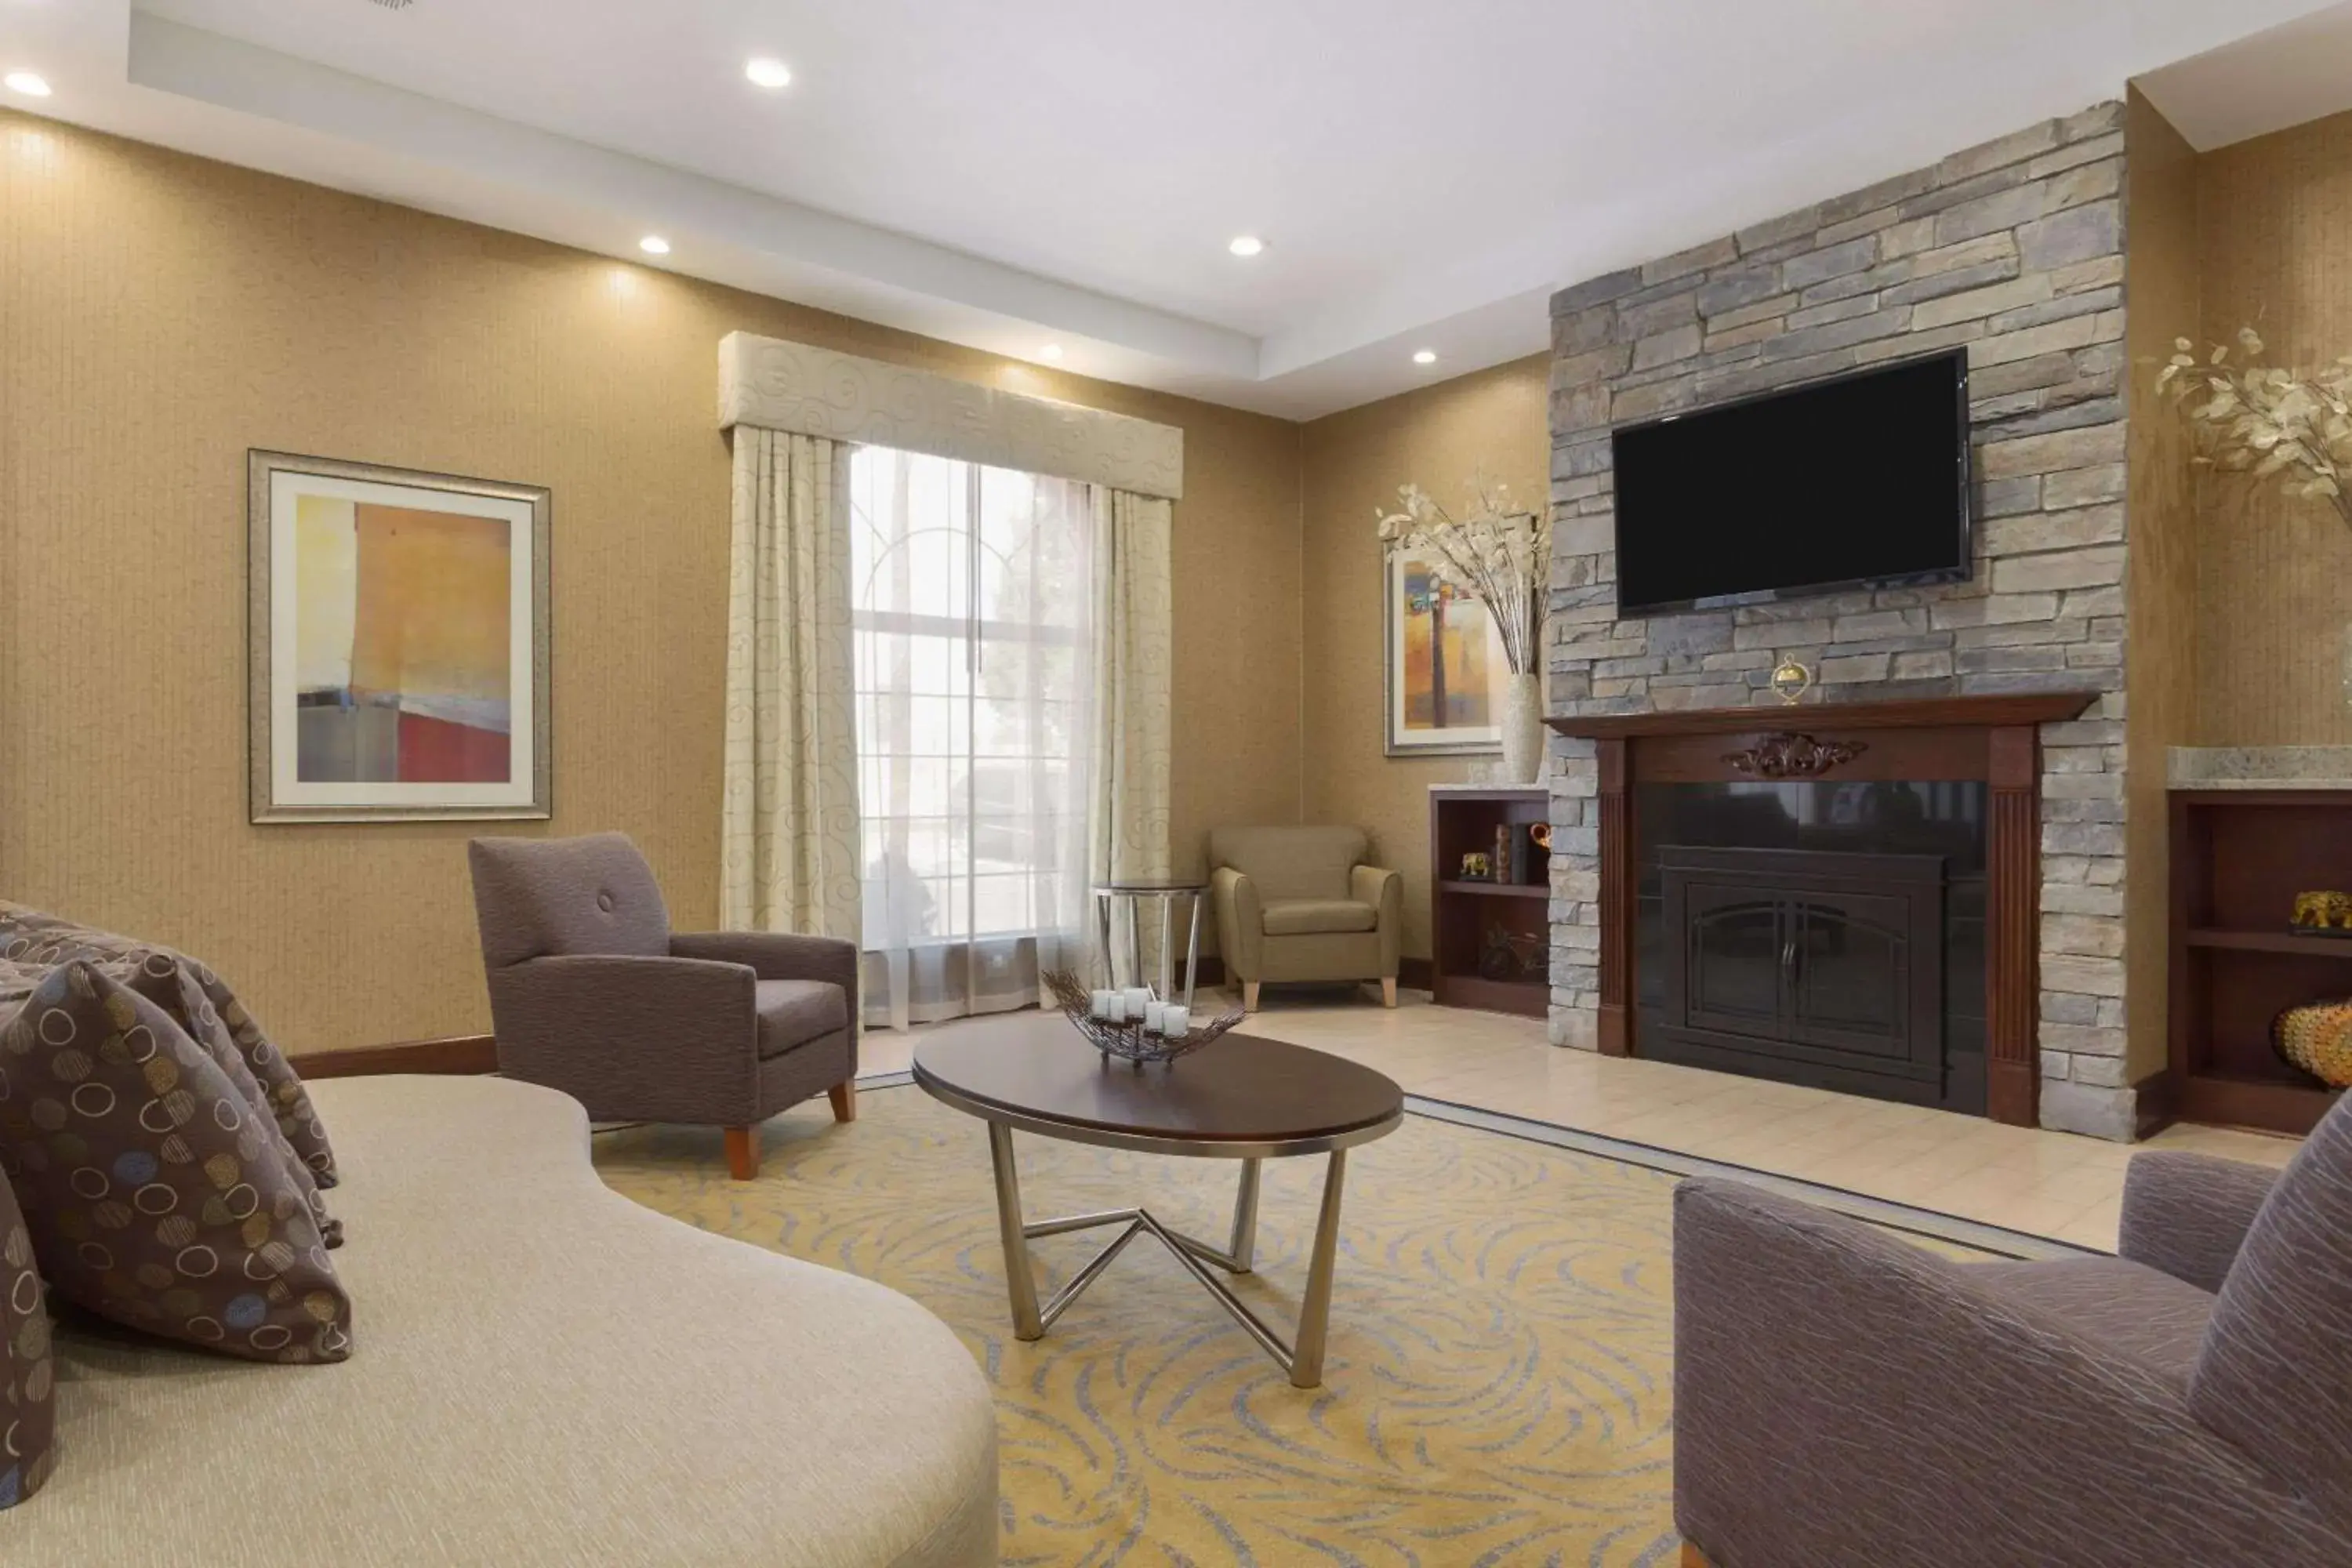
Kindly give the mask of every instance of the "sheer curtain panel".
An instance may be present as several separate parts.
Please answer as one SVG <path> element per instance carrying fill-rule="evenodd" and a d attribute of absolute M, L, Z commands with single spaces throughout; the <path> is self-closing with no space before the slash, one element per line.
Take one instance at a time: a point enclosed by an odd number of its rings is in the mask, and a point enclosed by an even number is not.
<path fill-rule="evenodd" d="M 866 446 L 851 459 L 852 569 L 863 837 L 866 1022 L 897 1027 L 1038 1002 L 1042 971 L 1085 964 L 1097 720 L 1092 669 L 1097 636 L 1095 515 L 1085 485 L 943 458 Z"/>

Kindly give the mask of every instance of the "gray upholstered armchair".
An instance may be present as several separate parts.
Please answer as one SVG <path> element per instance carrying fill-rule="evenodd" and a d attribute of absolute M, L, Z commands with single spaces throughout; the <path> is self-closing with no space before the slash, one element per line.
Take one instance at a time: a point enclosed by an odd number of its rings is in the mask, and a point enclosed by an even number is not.
<path fill-rule="evenodd" d="M 1263 982 L 1380 981 L 1385 1005 L 1395 1006 L 1402 935 L 1402 879 L 1397 872 L 1365 865 L 1370 848 L 1367 834 L 1354 827 L 1275 827 L 1216 828 L 1210 837 L 1213 901 L 1221 950 L 1228 971 L 1242 982 L 1246 1010 L 1256 1012 Z"/>
<path fill-rule="evenodd" d="M 501 1073 L 569 1093 L 597 1121 L 638 1121 L 723 1126 L 732 1176 L 757 1176 L 760 1122 L 821 1091 L 828 1091 L 836 1120 L 854 1120 L 859 953 L 853 943 L 823 938 L 757 932 L 674 933 L 652 871 L 626 836 L 604 834 L 562 839 L 479 838 L 469 844 L 471 874 Z"/>
<path fill-rule="evenodd" d="M 1688 1562 L 1730 1568 L 2245 1568 L 2279 1563 L 2352 1563 L 2352 1103 L 2338 1103 L 2284 1173 L 2188 1154 L 2142 1153 L 2127 1173 L 2119 1257 L 2018 1264 L 1958 1264 L 1822 1208 L 1728 1181 L 1686 1181 L 1675 1198 L 1675 1512 Z"/>

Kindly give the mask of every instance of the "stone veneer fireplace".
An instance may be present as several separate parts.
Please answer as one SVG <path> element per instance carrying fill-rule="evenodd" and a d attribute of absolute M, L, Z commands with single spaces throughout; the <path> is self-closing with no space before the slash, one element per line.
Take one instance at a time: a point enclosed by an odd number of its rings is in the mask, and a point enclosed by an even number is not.
<path fill-rule="evenodd" d="M 1548 715 L 1570 734 L 1553 742 L 1552 1036 L 1557 1044 L 1603 1048 L 1629 1001 L 1605 902 L 1633 884 L 1604 877 L 1604 857 L 1634 853 L 1604 833 L 1609 739 L 1591 722 L 1683 715 L 1697 733 L 1840 732 L 1867 720 L 1849 705 L 2029 698 L 2069 711 L 1950 708 L 1895 728 L 1980 735 L 1996 813 L 1990 882 L 2001 883 L 2001 841 L 2010 845 L 2008 920 L 1990 912 L 1992 944 L 2010 943 L 2006 987 L 1988 1003 L 1993 1113 L 2119 1139 L 2134 1133 L 2136 1094 L 2126 1075 L 2123 969 L 2126 395 L 2122 105 L 2104 104 L 1676 255 L 1574 286 L 1554 296 L 1551 413 L 1555 550 Z M 1800 597 L 1734 608 L 1621 621 L 1615 605 L 1610 427 L 1874 363 L 1961 345 L 1969 351 L 1978 556 L 1967 583 Z M 1804 710 L 1783 713 L 1766 679 L 1788 658 L 1811 666 L 1822 684 Z M 1884 750 L 1867 776 L 1901 781 Z"/>

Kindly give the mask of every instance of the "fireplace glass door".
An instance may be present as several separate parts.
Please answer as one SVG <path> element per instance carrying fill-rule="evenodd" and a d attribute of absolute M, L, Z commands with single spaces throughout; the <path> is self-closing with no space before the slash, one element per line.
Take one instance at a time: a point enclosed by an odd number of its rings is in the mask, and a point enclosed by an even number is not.
<path fill-rule="evenodd" d="M 1937 857 L 1677 847 L 1662 852 L 1667 964 L 1659 1027 L 1647 1038 L 1644 1054 L 1718 1066 L 1742 1065 L 1832 1088 L 1854 1073 L 1910 1080 L 1926 1089 L 1943 1076 L 1943 861 Z"/>

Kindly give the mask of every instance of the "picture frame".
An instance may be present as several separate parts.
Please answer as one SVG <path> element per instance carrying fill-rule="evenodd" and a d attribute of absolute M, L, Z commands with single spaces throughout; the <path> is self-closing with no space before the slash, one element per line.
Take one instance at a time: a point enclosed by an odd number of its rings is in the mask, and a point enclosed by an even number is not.
<path fill-rule="evenodd" d="M 257 824 L 550 818 L 552 805 L 550 580 L 551 492 L 547 488 L 253 448 L 248 454 L 248 683 L 250 819 Z"/>
<path fill-rule="evenodd" d="M 1383 553 L 1384 749 L 1389 757 L 1500 754 L 1503 680 L 1507 666 L 1499 635 L 1482 603 L 1441 582 L 1416 553 L 1393 548 Z M 1459 682 L 1466 667 L 1475 683 L 1466 692 Z"/>

